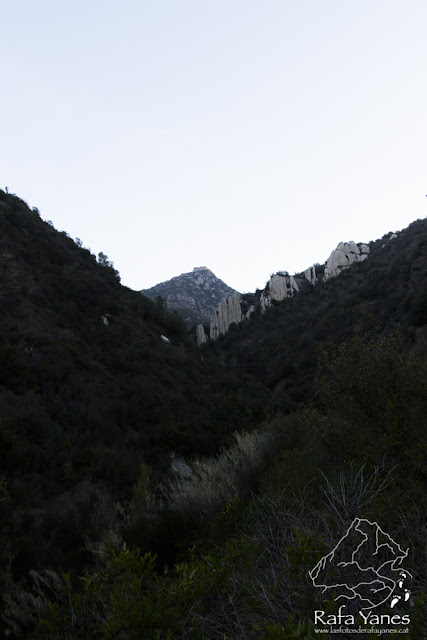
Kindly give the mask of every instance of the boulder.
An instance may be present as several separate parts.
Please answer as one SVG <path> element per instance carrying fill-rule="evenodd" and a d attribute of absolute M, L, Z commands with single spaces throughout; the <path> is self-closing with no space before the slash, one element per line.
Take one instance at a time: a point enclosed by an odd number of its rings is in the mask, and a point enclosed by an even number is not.
<path fill-rule="evenodd" d="M 370 250 L 368 245 L 363 243 L 356 244 L 356 243 L 352 241 L 350 242 L 340 242 L 335 250 L 331 254 L 326 264 L 324 274 L 324 279 L 326 280 L 332 277 L 336 277 L 342 270 L 347 268 L 356 261 L 360 262 L 367 258 Z"/>
<path fill-rule="evenodd" d="M 268 283 L 268 287 L 271 300 L 280 301 L 284 299 L 288 296 L 288 288 L 286 278 L 285 276 L 277 274 L 272 277 Z"/>

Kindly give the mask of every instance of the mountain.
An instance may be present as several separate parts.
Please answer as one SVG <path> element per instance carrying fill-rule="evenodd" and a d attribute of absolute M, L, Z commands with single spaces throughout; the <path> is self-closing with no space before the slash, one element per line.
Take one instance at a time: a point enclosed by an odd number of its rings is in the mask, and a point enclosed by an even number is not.
<path fill-rule="evenodd" d="M 427 348 L 427 220 L 418 220 L 406 229 L 365 245 L 342 243 L 324 268 L 317 265 L 298 277 L 275 274 L 264 291 L 241 295 L 232 292 L 229 315 L 236 318 L 225 333 L 199 348 L 181 317 L 158 298 L 154 300 L 120 285 L 120 276 L 102 251 L 97 258 L 63 232 L 58 232 L 17 196 L 0 192 L 0 617 L 6 638 L 97 637 L 125 632 L 126 637 L 181 637 L 193 635 L 196 611 L 204 637 L 234 637 L 237 626 L 243 637 L 252 637 L 254 627 L 270 638 L 277 609 L 284 620 L 306 620 L 315 608 L 309 572 L 327 550 L 335 548 L 338 525 L 365 516 L 373 523 L 380 514 L 388 532 L 417 558 L 425 551 L 424 521 L 426 404 L 425 367 Z M 213 294 L 205 284 L 216 277 L 204 268 L 189 274 L 203 293 Z M 384 467 L 385 483 L 373 482 Z M 237 598 L 231 601 L 237 585 L 242 585 Z M 278 559 L 276 566 L 258 565 Z M 412 592 L 421 594 L 420 580 Z M 276 575 L 284 582 L 278 591 Z"/>
<path fill-rule="evenodd" d="M 232 295 L 235 290 L 228 286 L 206 267 L 194 267 L 192 272 L 184 273 L 167 281 L 140 292 L 152 299 L 159 296 L 166 301 L 168 308 L 177 311 L 185 319 L 186 323 L 190 325 L 207 322 L 221 300 Z"/>

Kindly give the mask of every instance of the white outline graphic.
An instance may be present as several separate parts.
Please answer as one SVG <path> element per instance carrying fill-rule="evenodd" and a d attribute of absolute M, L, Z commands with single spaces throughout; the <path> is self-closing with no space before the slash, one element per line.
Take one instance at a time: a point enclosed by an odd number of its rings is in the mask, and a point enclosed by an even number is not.
<path fill-rule="evenodd" d="M 318 588 L 323 588 L 323 592 L 332 589 L 351 592 L 349 596 L 344 592 L 335 597 L 335 601 L 344 600 L 350 601 L 358 598 L 368 606 L 362 606 L 360 610 L 368 610 L 376 608 L 384 604 L 387 600 L 391 599 L 390 607 L 392 608 L 400 601 L 408 601 L 410 596 L 410 590 L 404 587 L 405 579 L 412 576 L 407 570 L 403 570 L 400 566 L 402 562 L 407 556 L 409 550 L 404 551 L 388 534 L 384 532 L 376 522 L 371 522 L 367 519 L 355 518 L 344 535 L 338 542 L 332 551 L 322 558 L 309 573 L 314 586 Z M 362 575 L 361 581 L 354 586 L 350 586 L 344 582 L 329 585 L 316 583 L 320 573 L 332 562 L 339 547 L 344 548 L 345 540 L 355 530 L 363 536 L 363 538 L 351 555 L 351 560 L 347 562 L 338 562 L 336 566 L 356 568 Z M 376 528 L 375 535 L 375 543 L 376 549 L 372 555 L 377 555 L 379 551 L 387 548 L 394 557 L 390 560 L 385 561 L 376 569 L 372 566 L 362 568 L 356 558 L 359 551 L 369 540 L 369 536 L 359 527 L 363 523 Z M 357 590 L 365 586 L 373 595 L 383 591 L 387 594 L 378 604 L 368 597 L 362 597 Z M 399 573 L 395 581 L 387 575 L 383 575 L 387 569 L 387 573 L 395 571 Z M 376 577 L 363 582 L 363 574 L 372 576 L 372 572 Z"/>

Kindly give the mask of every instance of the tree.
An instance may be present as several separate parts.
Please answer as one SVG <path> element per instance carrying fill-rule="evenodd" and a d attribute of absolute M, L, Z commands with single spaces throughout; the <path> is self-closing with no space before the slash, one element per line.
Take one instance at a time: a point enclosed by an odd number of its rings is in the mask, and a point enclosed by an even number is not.
<path fill-rule="evenodd" d="M 312 406 L 303 413 L 303 420 L 308 438 L 312 440 L 312 445 L 320 447 L 326 457 L 344 460 L 369 459 L 376 463 L 386 455 L 394 464 L 410 460 L 414 462 L 422 456 L 422 434 L 426 430 L 427 400 L 423 370 L 412 355 L 408 346 L 399 330 L 385 335 L 360 332 L 339 344 L 331 343 L 320 348 L 318 354 L 318 367 L 315 379 L 316 395 Z"/>
<path fill-rule="evenodd" d="M 109 267 L 113 268 L 114 266 L 113 262 L 109 260 L 108 256 L 101 251 L 101 252 L 98 253 L 97 262 L 103 266 Z"/>
<path fill-rule="evenodd" d="M 97 260 L 99 264 L 111 270 L 111 274 L 113 274 L 115 279 L 117 279 L 120 283 L 120 276 L 119 272 L 115 269 L 114 268 L 114 263 L 110 260 L 109 259 L 107 255 L 101 251 L 98 255 Z"/>

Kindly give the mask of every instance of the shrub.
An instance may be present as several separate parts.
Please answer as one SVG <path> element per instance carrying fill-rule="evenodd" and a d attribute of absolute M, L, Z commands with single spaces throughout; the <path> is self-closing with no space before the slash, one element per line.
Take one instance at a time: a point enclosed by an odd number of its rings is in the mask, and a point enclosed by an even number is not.
<path fill-rule="evenodd" d="M 268 432 L 256 432 L 235 434 L 236 443 L 217 457 L 197 460 L 192 464 L 192 475 L 188 477 L 179 477 L 170 482 L 163 490 L 165 502 L 168 509 L 181 515 L 189 522 L 196 524 L 203 522 L 228 503 L 234 499 L 248 494 L 257 476 L 264 468 L 265 462 L 273 446 L 273 438 Z"/>

